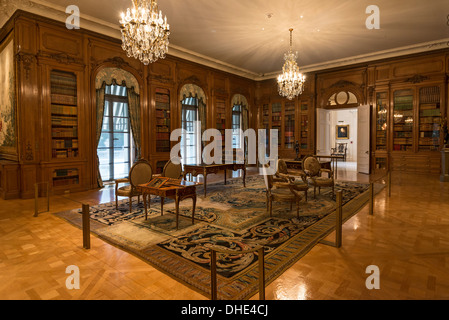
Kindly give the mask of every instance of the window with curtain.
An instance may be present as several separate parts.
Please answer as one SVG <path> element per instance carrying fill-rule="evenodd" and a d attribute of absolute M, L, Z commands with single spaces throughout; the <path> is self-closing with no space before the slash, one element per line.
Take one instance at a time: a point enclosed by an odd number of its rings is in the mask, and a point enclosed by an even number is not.
<path fill-rule="evenodd" d="M 100 139 L 97 150 L 99 161 L 100 173 L 103 181 L 109 181 L 126 177 L 128 176 L 131 165 L 134 161 L 133 157 L 135 153 L 129 113 L 127 90 L 126 86 L 108 85 L 105 88 L 103 121 Z"/>
<path fill-rule="evenodd" d="M 243 148 L 242 121 L 242 106 L 240 105 L 234 105 L 233 109 L 232 110 L 232 146 L 234 149 L 238 149 Z"/>
<path fill-rule="evenodd" d="M 182 100 L 182 117 L 181 122 L 182 124 L 182 128 L 186 131 L 181 138 L 181 155 L 183 164 L 194 164 L 201 163 L 201 152 L 200 148 L 201 144 L 201 128 L 197 127 L 195 122 L 199 120 L 199 116 L 198 99 L 193 97 L 189 97 Z"/>

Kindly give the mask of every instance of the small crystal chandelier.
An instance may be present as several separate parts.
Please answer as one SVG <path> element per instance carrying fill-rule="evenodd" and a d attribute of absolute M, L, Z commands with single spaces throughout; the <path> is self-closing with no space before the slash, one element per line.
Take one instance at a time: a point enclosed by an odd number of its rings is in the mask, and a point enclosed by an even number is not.
<path fill-rule="evenodd" d="M 132 0 L 133 4 L 133 9 L 128 8 L 126 14 L 122 13 L 120 23 L 122 38 L 122 49 L 127 52 L 127 57 L 133 57 L 142 61 L 145 66 L 154 62 L 160 58 L 163 59 L 168 49 L 170 31 L 166 16 L 163 19 L 161 10 L 158 14 L 158 6 L 156 0 Z"/>
<path fill-rule="evenodd" d="M 290 49 L 284 56 L 285 63 L 283 67 L 283 73 L 279 75 L 277 80 L 278 84 L 278 91 L 280 95 L 285 97 L 291 101 L 295 96 L 299 95 L 303 92 L 305 80 L 305 75 L 299 72 L 299 68 L 296 62 L 298 55 L 296 51 L 295 54 L 292 50 L 292 33 L 293 29 L 289 29 L 290 33 Z"/>

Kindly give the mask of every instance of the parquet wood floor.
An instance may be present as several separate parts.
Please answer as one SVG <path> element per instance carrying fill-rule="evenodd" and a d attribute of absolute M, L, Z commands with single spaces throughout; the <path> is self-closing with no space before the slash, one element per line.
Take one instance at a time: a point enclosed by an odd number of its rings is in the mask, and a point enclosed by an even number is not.
<path fill-rule="evenodd" d="M 367 206 L 343 225 L 343 246 L 339 249 L 321 244 L 317 245 L 306 255 L 266 288 L 266 299 L 449 299 L 449 183 L 442 183 L 434 176 L 393 173 L 391 199 L 387 195 L 386 189 L 376 196 L 374 215 L 370 217 Z M 49 213 L 41 213 L 38 218 L 33 217 L 35 200 L 0 200 L 0 299 L 95 299 L 112 299 L 201 300 L 207 298 L 177 282 L 136 257 L 92 236 L 90 250 L 82 249 L 82 231 Z M 114 200 L 114 193 L 112 187 L 100 190 L 71 194 L 71 198 L 93 205 Z M 368 290 L 364 283 L 369 275 L 364 272 L 368 265 L 377 265 L 380 270 L 380 289 Z M 77 265 L 80 270 L 80 289 L 68 290 L 65 283 L 68 276 L 65 272 L 68 265 Z M 50 210 L 54 212 L 81 207 L 77 203 L 60 196 L 52 196 Z M 339 180 L 353 180 L 367 182 L 370 177 L 343 170 L 338 175 Z M 335 235 L 331 234 L 326 240 L 333 240 Z"/>

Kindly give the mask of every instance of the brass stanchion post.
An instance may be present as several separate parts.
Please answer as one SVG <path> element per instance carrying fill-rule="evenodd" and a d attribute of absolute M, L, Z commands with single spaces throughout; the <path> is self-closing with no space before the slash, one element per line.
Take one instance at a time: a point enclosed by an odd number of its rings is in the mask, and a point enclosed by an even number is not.
<path fill-rule="evenodd" d="M 373 215 L 374 211 L 374 189 L 373 184 L 371 181 L 369 188 L 369 214 L 372 215 Z"/>
<path fill-rule="evenodd" d="M 265 277 L 264 258 L 264 248 L 263 246 L 258 250 L 259 258 L 259 300 L 265 300 Z"/>
<path fill-rule="evenodd" d="M 88 249 L 90 249 L 90 220 L 89 205 L 87 204 L 83 204 L 82 207 L 82 214 L 83 234 L 83 248 Z"/>
<path fill-rule="evenodd" d="M 340 248 L 342 244 L 342 192 L 340 189 L 336 194 L 337 209 L 336 214 L 336 248 Z"/>
<path fill-rule="evenodd" d="M 215 250 L 211 249 L 211 267 L 210 265 L 211 271 L 211 300 L 217 300 L 217 280 L 216 261 L 216 254 L 217 254 Z"/>

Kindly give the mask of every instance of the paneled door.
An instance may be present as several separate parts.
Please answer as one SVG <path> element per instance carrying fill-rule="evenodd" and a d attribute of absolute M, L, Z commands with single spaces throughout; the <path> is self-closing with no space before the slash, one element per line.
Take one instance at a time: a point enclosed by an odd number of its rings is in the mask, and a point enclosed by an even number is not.
<path fill-rule="evenodd" d="M 359 107 L 358 108 L 358 117 L 357 140 L 357 167 L 359 173 L 368 174 L 370 173 L 370 105 L 364 105 Z"/>

